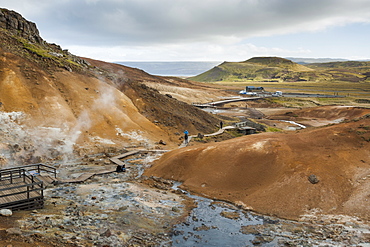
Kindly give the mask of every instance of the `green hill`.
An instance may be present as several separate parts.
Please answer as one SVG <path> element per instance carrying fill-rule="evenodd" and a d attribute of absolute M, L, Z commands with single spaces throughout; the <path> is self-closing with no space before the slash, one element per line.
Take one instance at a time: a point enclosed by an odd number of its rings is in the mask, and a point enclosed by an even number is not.
<path fill-rule="evenodd" d="M 368 81 L 370 70 L 370 62 L 360 62 L 350 61 L 342 62 L 320 63 L 304 65 L 299 64 L 287 59 L 278 57 L 255 57 L 242 62 L 225 62 L 199 75 L 189 78 L 192 80 L 202 82 L 227 81 L 238 81 L 242 82 L 247 81 L 260 81 L 275 82 L 286 81 L 290 82 L 299 81 L 346 81 L 355 82 Z"/>

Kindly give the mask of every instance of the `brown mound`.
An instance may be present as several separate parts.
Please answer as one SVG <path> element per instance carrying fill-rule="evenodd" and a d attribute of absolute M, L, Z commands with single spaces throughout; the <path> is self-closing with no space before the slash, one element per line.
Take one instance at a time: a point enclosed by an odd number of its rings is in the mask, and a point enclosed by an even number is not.
<path fill-rule="evenodd" d="M 177 132 L 182 133 L 183 130 L 187 129 L 192 133 L 212 133 L 217 129 L 216 126 L 219 122 L 219 119 L 213 115 L 209 114 L 202 110 L 176 99 L 170 95 L 163 95 L 157 90 L 147 86 L 147 84 L 166 85 L 180 86 L 184 88 L 200 88 L 204 90 L 205 86 L 196 86 L 191 82 L 186 83 L 186 81 L 178 78 L 167 78 L 154 76 L 137 69 L 130 68 L 125 66 L 88 59 L 85 59 L 91 64 L 99 67 L 110 73 L 107 77 L 113 77 L 113 82 L 117 88 L 130 98 L 141 114 L 159 126 L 171 136 L 173 141 L 178 141 L 178 136 L 172 135 Z M 208 94 L 216 93 L 212 90 L 208 90 Z"/>
<path fill-rule="evenodd" d="M 60 128 L 72 135 L 76 132 L 80 132 L 81 141 L 91 141 L 91 138 L 98 137 L 122 143 L 126 138 L 118 134 L 117 129 L 125 133 L 141 130 L 144 136 L 151 140 L 168 139 L 167 134 L 139 113 L 130 98 L 109 84 L 112 84 L 108 78 L 104 77 L 99 78 L 89 75 L 60 70 L 50 74 L 33 62 L 12 54 L 0 49 L 0 92 L 1 112 L 22 112 L 27 114 L 26 124 L 32 126 Z"/>
<path fill-rule="evenodd" d="M 304 108 L 306 109 L 298 110 L 293 113 L 299 117 L 312 118 L 321 118 L 329 120 L 343 119 L 352 119 L 356 118 L 361 117 L 367 114 L 370 114 L 370 109 L 368 108 L 357 107 L 347 106 L 319 106 L 321 107 Z"/>
<path fill-rule="evenodd" d="M 152 175 L 181 181 L 186 189 L 214 198 L 235 202 L 262 213 L 295 219 L 306 212 L 313 209 L 318 208 L 324 213 L 341 213 L 351 215 L 358 215 L 367 219 L 370 210 L 367 206 L 368 189 L 370 184 L 366 178 L 370 172 L 369 168 L 370 162 L 370 117 L 360 120 L 317 129 L 286 133 L 267 133 L 242 137 L 218 143 L 207 144 L 200 146 L 179 149 L 166 154 L 157 161 L 152 168 L 146 171 L 145 175 Z M 315 184 L 311 183 L 308 178 L 312 174 L 318 178 L 319 182 Z"/>
<path fill-rule="evenodd" d="M 298 110 L 287 110 L 276 111 L 276 114 L 272 114 L 267 118 L 272 119 L 281 119 L 295 121 L 307 126 L 319 127 L 330 124 L 339 123 L 343 121 L 358 118 L 370 113 L 370 109 L 368 108 L 348 106 L 322 106 L 318 107 L 305 108 Z"/>

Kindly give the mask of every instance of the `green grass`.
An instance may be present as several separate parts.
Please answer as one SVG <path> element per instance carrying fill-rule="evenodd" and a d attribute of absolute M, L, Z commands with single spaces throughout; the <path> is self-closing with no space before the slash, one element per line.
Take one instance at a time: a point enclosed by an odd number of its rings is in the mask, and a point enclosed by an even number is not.
<path fill-rule="evenodd" d="M 18 37 L 18 41 L 22 43 L 24 48 L 33 53 L 41 57 L 48 58 L 53 58 L 53 57 L 50 53 L 49 55 L 49 51 L 38 45 L 34 44 L 32 44 L 28 41 L 22 38 Z"/>
<path fill-rule="evenodd" d="M 54 49 L 46 43 L 47 44 L 37 44 L 31 43 L 27 40 L 21 37 L 10 34 L 17 42 L 22 45 L 24 50 L 26 50 L 31 54 L 33 54 L 40 58 L 48 58 L 48 62 L 53 61 L 55 65 L 59 66 L 60 67 L 73 67 L 74 69 L 83 67 L 81 65 L 73 61 L 70 56 L 69 56 L 65 54 L 62 56 L 55 56 L 51 54 L 51 52 L 58 53 L 63 53 L 63 51 Z"/>
<path fill-rule="evenodd" d="M 299 98 L 279 97 L 267 98 L 271 101 L 282 105 L 286 107 L 311 107 L 323 105 L 350 105 L 366 107 L 370 107 L 370 83 L 358 83 L 342 82 L 338 81 L 330 83 L 331 82 L 260 82 L 240 82 L 225 81 L 221 82 L 212 82 L 211 84 L 217 85 L 221 88 L 222 87 L 237 91 L 244 89 L 246 85 L 259 87 L 260 86 L 264 87 L 266 91 L 270 92 L 281 91 L 284 93 L 296 93 L 319 94 L 323 94 L 332 95 L 337 94 L 345 97 L 333 98 Z"/>
<path fill-rule="evenodd" d="M 265 130 L 267 132 L 279 132 L 283 130 L 276 128 L 268 126 L 267 126 Z"/>
<path fill-rule="evenodd" d="M 345 82 L 357 83 L 360 82 L 366 82 L 370 83 L 370 62 L 350 62 L 319 64 L 309 65 L 305 66 L 298 64 L 286 59 L 275 57 L 255 57 L 243 62 L 225 62 L 197 76 L 189 78 L 192 80 L 202 82 L 222 81 L 237 82 L 247 82 L 260 81 L 269 82 L 273 81 L 280 82 L 299 82 L 303 81 L 312 82 L 335 82 L 339 80 Z"/>

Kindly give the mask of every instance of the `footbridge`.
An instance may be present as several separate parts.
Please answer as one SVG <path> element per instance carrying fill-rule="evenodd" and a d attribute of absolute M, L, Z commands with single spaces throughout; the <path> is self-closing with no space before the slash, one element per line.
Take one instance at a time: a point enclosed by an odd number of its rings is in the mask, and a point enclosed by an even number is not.
<path fill-rule="evenodd" d="M 230 98 L 222 100 L 206 103 L 192 103 L 192 105 L 193 105 L 200 108 L 206 108 L 210 107 L 210 108 L 218 106 L 221 106 L 225 104 L 234 102 L 243 101 L 257 100 L 260 99 L 265 98 L 265 96 L 260 96 L 258 97 L 238 97 Z"/>

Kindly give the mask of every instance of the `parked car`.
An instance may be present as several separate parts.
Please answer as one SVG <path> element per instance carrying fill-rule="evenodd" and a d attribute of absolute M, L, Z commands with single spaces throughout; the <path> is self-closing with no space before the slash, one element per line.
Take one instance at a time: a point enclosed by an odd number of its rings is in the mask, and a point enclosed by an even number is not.
<path fill-rule="evenodd" d="M 279 97 L 283 96 L 283 93 L 281 91 L 277 91 L 271 95 L 274 97 Z"/>
<path fill-rule="evenodd" d="M 255 92 L 248 92 L 245 90 L 241 90 L 239 93 L 239 94 L 251 96 L 255 96 L 258 94 Z"/>

